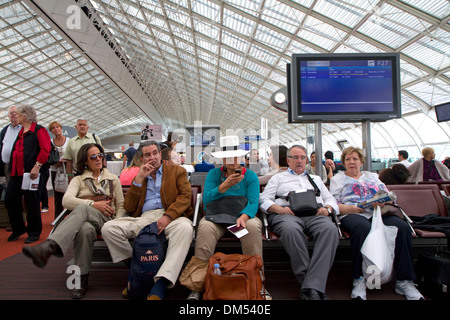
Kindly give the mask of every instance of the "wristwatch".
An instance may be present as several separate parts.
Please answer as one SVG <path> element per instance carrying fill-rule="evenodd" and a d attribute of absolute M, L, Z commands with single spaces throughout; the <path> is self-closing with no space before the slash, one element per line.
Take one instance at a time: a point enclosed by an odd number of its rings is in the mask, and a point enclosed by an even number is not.
<path fill-rule="evenodd" d="M 326 208 L 329 214 L 331 215 L 333 211 L 333 209 L 327 206 Z"/>

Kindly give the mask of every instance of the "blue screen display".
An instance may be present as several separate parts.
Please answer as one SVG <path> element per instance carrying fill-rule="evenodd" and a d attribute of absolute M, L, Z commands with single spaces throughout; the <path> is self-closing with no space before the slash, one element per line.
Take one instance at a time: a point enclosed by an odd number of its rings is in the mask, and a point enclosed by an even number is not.
<path fill-rule="evenodd" d="M 440 122 L 450 121 L 450 102 L 435 106 L 435 110 L 437 118 L 437 121 Z"/>
<path fill-rule="evenodd" d="M 300 63 L 300 72 L 301 110 L 299 110 L 302 114 L 315 113 L 322 113 L 333 114 L 362 112 L 367 113 L 392 112 L 394 108 L 393 83 L 393 68 L 391 60 L 378 59 L 344 60 L 327 60 L 302 60 Z"/>

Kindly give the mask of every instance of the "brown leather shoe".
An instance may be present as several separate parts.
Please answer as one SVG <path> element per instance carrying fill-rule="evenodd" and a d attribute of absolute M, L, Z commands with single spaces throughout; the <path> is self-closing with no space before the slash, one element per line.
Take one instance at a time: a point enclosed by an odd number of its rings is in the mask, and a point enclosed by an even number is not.
<path fill-rule="evenodd" d="M 58 255 L 60 254 L 60 249 L 57 243 L 54 240 L 48 239 L 37 245 L 33 246 L 26 246 L 21 249 L 24 255 L 32 259 L 34 264 L 38 267 L 41 268 L 45 267 L 50 257 L 55 254 Z"/>
<path fill-rule="evenodd" d="M 82 299 L 85 295 L 87 291 L 88 287 L 88 280 L 89 274 L 84 274 L 86 275 L 81 275 L 80 282 L 80 289 L 73 289 L 71 295 L 72 299 Z"/>

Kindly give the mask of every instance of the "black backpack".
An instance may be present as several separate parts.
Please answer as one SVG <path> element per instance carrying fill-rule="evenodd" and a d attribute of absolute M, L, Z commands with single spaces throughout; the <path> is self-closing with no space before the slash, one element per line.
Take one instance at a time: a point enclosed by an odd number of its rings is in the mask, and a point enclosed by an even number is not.
<path fill-rule="evenodd" d="M 156 222 L 155 222 L 142 229 L 134 240 L 132 256 L 128 280 L 127 293 L 129 299 L 145 299 L 148 295 L 154 283 L 154 277 L 157 273 L 165 258 L 167 247 L 167 240 L 163 232 L 158 236 L 158 230 Z"/>

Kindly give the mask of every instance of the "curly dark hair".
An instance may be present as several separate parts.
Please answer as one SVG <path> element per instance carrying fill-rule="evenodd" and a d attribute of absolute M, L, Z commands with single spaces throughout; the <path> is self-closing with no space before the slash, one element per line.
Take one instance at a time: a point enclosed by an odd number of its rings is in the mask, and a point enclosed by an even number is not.
<path fill-rule="evenodd" d="M 410 176 L 411 174 L 407 168 L 402 164 L 399 163 L 394 165 L 390 168 L 387 168 L 381 171 L 379 175 L 379 179 L 386 185 L 398 184 L 402 184 L 406 182 Z"/>

